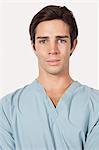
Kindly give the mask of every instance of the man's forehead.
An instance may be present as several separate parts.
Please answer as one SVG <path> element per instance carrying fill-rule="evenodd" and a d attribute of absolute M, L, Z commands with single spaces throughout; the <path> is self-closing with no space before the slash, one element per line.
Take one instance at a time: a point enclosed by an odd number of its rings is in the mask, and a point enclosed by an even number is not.
<path fill-rule="evenodd" d="M 69 27 L 64 21 L 60 20 L 59 20 L 55 19 L 57 20 L 52 20 L 48 21 L 40 22 L 37 26 L 35 30 L 35 34 L 39 34 L 37 33 L 42 34 L 48 34 L 46 33 L 55 34 L 60 34 L 58 35 L 64 34 L 68 34 L 69 30 Z"/>

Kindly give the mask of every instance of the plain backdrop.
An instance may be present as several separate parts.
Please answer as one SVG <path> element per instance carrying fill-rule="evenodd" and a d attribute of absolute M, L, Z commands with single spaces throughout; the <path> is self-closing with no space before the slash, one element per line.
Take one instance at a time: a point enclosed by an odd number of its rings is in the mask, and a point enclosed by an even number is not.
<path fill-rule="evenodd" d="M 65 0 L 60 2 L 56 0 L 57 1 L 47 1 L 49 0 L 43 1 L 18 1 L 20 0 L 14 1 L 10 1 L 2 0 L 4 1 L 0 1 L 0 97 L 1 97 L 17 89 L 22 87 L 27 84 L 31 83 L 38 75 L 38 68 L 37 59 L 34 53 L 33 52 L 30 41 L 29 31 L 29 25 L 33 16 L 41 9 L 45 6 L 48 5 L 53 4 L 57 5 L 66 6 L 71 10 L 72 10 L 76 19 L 78 26 L 79 33 L 78 38 L 78 44 L 75 51 L 71 57 L 70 60 L 70 73 L 74 80 L 77 80 L 83 84 L 87 84 L 87 85 L 98 89 L 99 87 L 99 56 L 98 58 L 99 52 L 98 53 L 99 43 L 98 44 L 99 37 L 99 29 L 98 31 L 99 22 L 98 18 L 99 10 L 98 12 L 99 6 L 98 1 L 86 1 L 69 1 L 69 2 Z"/>

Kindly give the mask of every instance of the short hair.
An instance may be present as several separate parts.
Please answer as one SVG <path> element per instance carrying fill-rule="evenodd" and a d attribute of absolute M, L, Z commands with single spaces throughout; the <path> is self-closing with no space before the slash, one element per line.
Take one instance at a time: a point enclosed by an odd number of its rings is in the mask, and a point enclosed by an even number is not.
<path fill-rule="evenodd" d="M 69 29 L 71 42 L 71 47 L 72 49 L 74 39 L 76 39 L 78 35 L 78 28 L 76 22 L 76 21 L 72 12 L 73 11 L 70 11 L 67 7 L 63 6 L 64 7 L 53 5 L 49 5 L 45 7 L 38 12 L 33 18 L 31 22 L 29 27 L 30 39 L 34 45 L 35 43 L 35 34 L 37 25 L 41 22 L 46 21 L 57 19 L 64 21 L 65 23 L 69 25 Z"/>

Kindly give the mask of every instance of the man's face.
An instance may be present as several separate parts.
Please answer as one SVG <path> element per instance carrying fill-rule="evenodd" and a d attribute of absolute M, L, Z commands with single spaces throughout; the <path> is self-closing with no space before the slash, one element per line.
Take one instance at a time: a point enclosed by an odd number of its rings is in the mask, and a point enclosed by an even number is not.
<path fill-rule="evenodd" d="M 54 20 L 46 21 L 39 23 L 36 29 L 35 38 L 35 43 L 34 48 L 35 46 L 35 52 L 37 56 L 38 59 L 39 71 L 42 72 L 55 75 L 59 75 L 59 74 L 68 72 L 69 64 L 70 53 L 74 50 L 74 45 L 72 49 L 71 48 L 71 43 L 70 39 L 69 26 L 61 20 L 56 19 Z"/>

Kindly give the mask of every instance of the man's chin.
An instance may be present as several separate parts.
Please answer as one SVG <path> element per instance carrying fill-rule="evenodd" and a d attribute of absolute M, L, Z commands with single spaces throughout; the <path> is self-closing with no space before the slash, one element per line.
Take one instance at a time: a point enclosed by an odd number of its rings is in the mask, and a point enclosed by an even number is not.
<path fill-rule="evenodd" d="M 46 71 L 49 73 L 47 74 L 54 75 L 58 75 L 62 74 L 62 70 L 58 69 L 50 69 Z"/>

